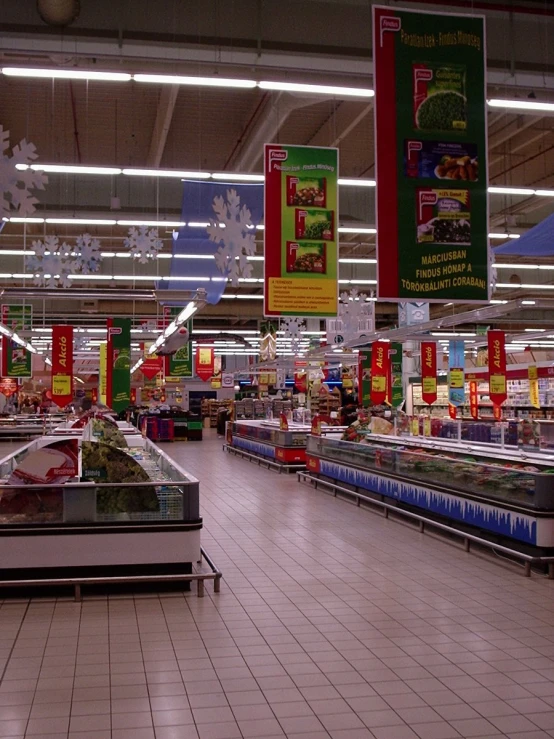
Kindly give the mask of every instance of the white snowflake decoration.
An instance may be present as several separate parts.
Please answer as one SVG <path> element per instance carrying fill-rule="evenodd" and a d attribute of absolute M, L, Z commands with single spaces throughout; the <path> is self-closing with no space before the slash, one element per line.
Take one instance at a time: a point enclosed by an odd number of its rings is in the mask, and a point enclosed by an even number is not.
<path fill-rule="evenodd" d="M 16 214 L 21 217 L 26 217 L 32 214 L 38 201 L 31 193 L 32 188 L 43 190 L 48 180 L 47 176 L 42 172 L 30 169 L 18 169 L 16 165 L 24 165 L 29 166 L 37 157 L 35 146 L 24 139 L 17 145 L 13 147 L 10 155 L 9 133 L 0 124 L 0 176 L 1 218 Z"/>
<path fill-rule="evenodd" d="M 159 237 L 158 229 L 152 228 L 150 229 L 146 226 L 140 226 L 139 228 L 131 227 L 128 232 L 129 236 L 124 241 L 124 245 L 128 247 L 134 257 L 138 259 L 139 263 L 145 264 L 150 259 L 155 258 L 157 254 L 162 248 L 163 242 Z"/>
<path fill-rule="evenodd" d="M 219 271 L 230 279 L 233 286 L 237 286 L 240 278 L 249 278 L 252 274 L 252 265 L 247 261 L 247 257 L 255 254 L 255 239 L 254 226 L 251 220 L 251 213 L 246 205 L 240 205 L 240 197 L 233 188 L 226 192 L 227 201 L 221 196 L 214 197 L 213 209 L 217 218 L 211 220 L 207 230 L 210 240 L 220 245 L 215 255 L 215 260 Z"/>
<path fill-rule="evenodd" d="M 496 287 L 497 279 L 498 279 L 494 253 L 491 248 L 489 252 L 489 267 L 490 289 L 492 295 Z"/>
<path fill-rule="evenodd" d="M 353 288 L 348 292 L 344 292 L 340 294 L 339 312 L 339 318 L 342 323 L 342 331 L 345 336 L 356 336 L 360 330 L 366 330 L 366 322 L 372 320 L 373 316 L 373 304 L 367 301 L 368 296 L 364 293 L 358 293 L 357 288 Z"/>
<path fill-rule="evenodd" d="M 281 325 L 284 335 L 284 337 L 290 339 L 291 351 L 295 354 L 299 352 L 302 331 L 305 327 L 305 322 L 301 319 L 297 317 L 288 317 L 282 320 Z"/>
<path fill-rule="evenodd" d="M 93 238 L 90 234 L 86 233 L 77 237 L 75 251 L 76 255 L 74 265 L 77 270 L 82 274 L 93 274 L 98 272 L 101 263 L 100 242 L 98 238 Z"/>

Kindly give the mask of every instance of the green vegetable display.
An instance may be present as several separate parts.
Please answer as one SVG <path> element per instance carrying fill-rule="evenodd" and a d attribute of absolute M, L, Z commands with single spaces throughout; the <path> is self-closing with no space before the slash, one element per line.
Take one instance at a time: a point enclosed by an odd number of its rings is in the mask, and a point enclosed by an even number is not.
<path fill-rule="evenodd" d="M 424 100 L 419 107 L 417 113 L 417 120 L 418 128 L 422 130 L 451 131 L 457 128 L 456 123 L 463 122 L 466 120 L 466 98 L 457 92 L 449 91 L 435 93 Z"/>
<path fill-rule="evenodd" d="M 91 420 L 92 428 L 92 435 L 104 443 L 121 449 L 129 447 L 122 433 L 114 423 L 100 418 L 95 418 Z"/>
<path fill-rule="evenodd" d="M 333 225 L 331 220 L 319 220 L 306 225 L 305 238 L 314 239 L 319 239 L 323 238 L 324 233 L 330 231 Z"/>

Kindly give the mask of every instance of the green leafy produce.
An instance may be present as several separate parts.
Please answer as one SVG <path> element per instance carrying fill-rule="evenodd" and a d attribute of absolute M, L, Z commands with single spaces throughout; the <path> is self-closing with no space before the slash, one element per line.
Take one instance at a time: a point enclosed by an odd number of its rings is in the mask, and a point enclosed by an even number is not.
<path fill-rule="evenodd" d="M 83 479 L 93 481 L 105 483 L 130 483 L 149 482 L 150 478 L 143 468 L 130 456 L 121 450 L 104 443 L 83 441 L 81 448 L 82 460 Z M 118 484 L 112 488 L 98 490 L 97 499 L 97 512 L 104 514 L 148 512 L 154 512 L 159 510 L 159 503 L 154 486 L 139 488 L 127 487 Z"/>
<path fill-rule="evenodd" d="M 323 237 L 324 232 L 332 230 L 332 222 L 329 220 L 320 220 L 313 222 L 306 225 L 305 234 L 305 238 L 314 239 L 319 239 Z"/>
<path fill-rule="evenodd" d="M 103 419 L 95 418 L 91 420 L 92 426 L 92 435 L 102 442 L 118 448 L 127 448 L 128 446 L 124 436 L 117 426 L 118 425 Z"/>
<path fill-rule="evenodd" d="M 457 92 L 449 91 L 435 93 L 424 100 L 419 107 L 417 113 L 417 120 L 418 128 L 422 130 L 428 130 L 449 131 L 457 129 L 456 122 L 462 122 L 466 120 L 466 98 Z"/>

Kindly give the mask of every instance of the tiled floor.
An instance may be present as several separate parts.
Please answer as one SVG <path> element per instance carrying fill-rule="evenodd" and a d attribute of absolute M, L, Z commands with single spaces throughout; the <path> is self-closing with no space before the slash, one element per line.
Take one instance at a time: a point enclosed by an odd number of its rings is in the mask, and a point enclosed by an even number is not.
<path fill-rule="evenodd" d="M 554 583 L 536 576 L 528 580 L 499 558 L 465 554 L 460 548 L 298 484 L 293 476 L 279 475 L 224 453 L 214 436 L 201 443 L 167 445 L 166 450 L 200 479 L 205 526 L 203 544 L 225 574 L 219 596 L 208 586 L 204 600 L 192 593 L 149 597 L 72 600 L 4 601 L 0 608 L 0 667 L 6 666 L 0 688 L 0 737 L 70 737 L 74 739 L 270 739 L 274 737 L 309 739 L 448 739 L 452 737 L 535 739 L 554 738 Z"/>

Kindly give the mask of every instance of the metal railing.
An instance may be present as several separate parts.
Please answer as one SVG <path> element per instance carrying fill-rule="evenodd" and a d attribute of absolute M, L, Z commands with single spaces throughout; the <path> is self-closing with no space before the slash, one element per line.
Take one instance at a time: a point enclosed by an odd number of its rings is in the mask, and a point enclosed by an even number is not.
<path fill-rule="evenodd" d="M 241 457 L 246 458 L 253 462 L 257 462 L 259 466 L 263 464 L 269 469 L 273 468 L 278 469 L 279 473 L 286 472 L 297 472 L 306 469 L 306 463 L 290 464 L 282 462 L 274 461 L 268 458 L 241 449 L 224 443 L 223 450 Z"/>
<path fill-rule="evenodd" d="M 79 603 L 82 599 L 81 587 L 86 585 L 144 583 L 153 582 L 190 582 L 195 581 L 197 585 L 197 597 L 204 597 L 204 580 L 214 580 L 214 593 L 220 593 L 222 574 L 202 547 L 199 565 L 203 558 L 210 568 L 210 572 L 200 572 L 187 574 L 149 575 L 108 576 L 97 577 L 41 578 L 22 580 L 0 580 L 0 588 L 18 587 L 61 586 L 70 586 L 74 588 L 74 600 Z"/>
<path fill-rule="evenodd" d="M 389 518 L 389 513 L 393 512 L 401 516 L 418 522 L 420 532 L 424 534 L 426 526 L 463 538 L 464 550 L 469 553 L 471 549 L 472 542 L 492 550 L 523 561 L 526 577 L 531 577 L 531 566 L 536 565 L 546 565 L 548 569 L 548 578 L 554 581 L 554 556 L 544 557 L 530 555 L 467 532 L 450 525 L 439 522 L 420 514 L 405 510 L 397 506 L 342 486 L 330 481 L 321 479 L 314 473 L 298 471 L 297 476 L 300 481 L 304 482 L 308 481 L 318 490 L 318 485 L 330 488 L 336 498 L 338 492 L 355 498 L 359 507 L 362 501 L 383 509 L 385 518 Z"/>

